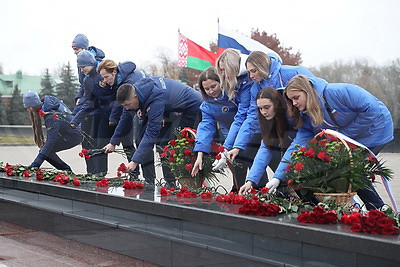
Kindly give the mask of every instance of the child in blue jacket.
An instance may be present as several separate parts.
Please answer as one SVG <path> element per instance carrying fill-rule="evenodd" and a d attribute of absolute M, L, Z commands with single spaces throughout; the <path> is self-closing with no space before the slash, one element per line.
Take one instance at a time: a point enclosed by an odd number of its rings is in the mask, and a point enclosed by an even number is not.
<path fill-rule="evenodd" d="M 45 160 L 47 161 L 57 169 L 62 170 L 72 171 L 70 166 L 61 159 L 56 153 L 57 152 L 69 149 L 81 143 L 82 137 L 78 130 L 71 128 L 69 122 L 73 116 L 65 114 L 72 114 L 69 109 L 62 101 L 55 97 L 51 96 L 45 96 L 42 103 L 37 93 L 31 91 L 24 94 L 23 99 L 23 104 L 29 113 L 31 119 L 34 132 L 34 139 L 40 150 L 34 161 L 29 166 L 39 168 Z M 47 131 L 47 136 L 45 142 L 42 130 L 41 116 L 40 113 L 44 116 L 44 121 Z M 58 115 L 54 115 L 55 111 Z M 56 116 L 60 116 L 57 120 Z"/>

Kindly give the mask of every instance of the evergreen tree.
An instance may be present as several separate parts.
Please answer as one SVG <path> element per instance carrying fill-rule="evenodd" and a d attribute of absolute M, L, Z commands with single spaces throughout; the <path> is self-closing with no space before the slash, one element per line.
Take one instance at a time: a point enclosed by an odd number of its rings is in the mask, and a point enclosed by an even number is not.
<path fill-rule="evenodd" d="M 68 63 L 68 64 L 63 66 L 60 76 L 61 80 L 61 82 L 56 85 L 56 96 L 64 102 L 71 110 L 74 108 L 75 104 L 74 100 L 78 87 L 77 78 L 74 76 L 73 71 L 69 62 Z"/>
<path fill-rule="evenodd" d="M 15 85 L 14 89 L 10 103 L 10 108 L 6 111 L 7 115 L 8 121 L 10 125 L 16 125 L 27 124 L 28 122 L 28 114 L 23 106 L 23 96 L 21 95 L 21 91 L 19 90 L 18 85 Z"/>
<path fill-rule="evenodd" d="M 8 122 L 6 110 L 7 108 L 2 97 L 2 95 L 0 92 L 0 125 L 8 125 Z"/>
<path fill-rule="evenodd" d="M 190 81 L 187 75 L 186 70 L 188 68 L 182 67 L 181 66 L 179 73 L 179 79 L 182 83 L 189 84 L 190 84 Z"/>
<path fill-rule="evenodd" d="M 41 82 L 42 89 L 41 90 L 39 94 L 40 98 L 42 98 L 46 95 L 50 95 L 55 96 L 55 94 L 54 85 L 53 85 L 51 76 L 50 76 L 48 68 L 46 68 L 45 74 L 42 79 Z"/>

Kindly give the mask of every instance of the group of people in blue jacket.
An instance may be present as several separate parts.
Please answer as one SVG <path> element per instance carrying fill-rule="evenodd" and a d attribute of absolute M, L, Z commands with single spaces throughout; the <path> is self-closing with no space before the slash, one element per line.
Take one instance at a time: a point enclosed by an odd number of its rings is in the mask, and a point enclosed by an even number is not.
<path fill-rule="evenodd" d="M 45 122 L 47 129 L 47 140 L 39 136 L 39 110 L 46 111 L 68 110 L 61 101 L 49 95 L 40 100 L 36 93 L 30 91 L 24 95 L 24 105 L 30 113 L 35 134 L 35 141 L 41 149 L 31 166 L 38 168 L 45 159 L 57 169 L 71 170 L 55 153 L 82 143 L 83 148 L 102 148 L 105 154 L 86 160 L 88 173 L 107 173 L 107 153 L 112 153 L 117 145 L 122 144 L 128 156 L 128 172 L 136 173 L 141 163 L 145 180 L 150 183 L 155 179 L 153 150 L 155 143 L 163 147 L 173 136 L 173 129 L 179 127 L 198 128 L 194 151 L 198 154 L 192 170 L 193 177 L 202 168 L 202 156 L 210 152 L 211 144 L 218 132 L 222 137 L 225 150 L 212 166 L 214 170 L 225 168 L 227 162 L 237 162 L 241 164 L 233 164 L 235 181 L 230 191 L 244 194 L 252 188 L 268 187 L 272 191 L 280 192 L 285 181 L 285 170 L 296 144 L 303 145 L 322 129 L 333 129 L 361 143 L 377 155 L 393 138 L 393 124 L 390 112 L 382 102 L 364 89 L 353 84 L 331 83 L 316 77 L 305 67 L 283 65 L 280 57 L 273 51 L 253 51 L 247 56 L 234 49 L 227 49 L 218 57 L 215 67 L 210 67 L 201 73 L 198 81 L 199 91 L 180 82 L 162 77 L 152 77 L 137 69 L 133 62 L 116 63 L 110 59 L 105 60 L 103 51 L 88 44 L 86 36 L 78 34 L 71 45 L 77 57 L 79 79 L 81 86 L 76 98 L 76 106 L 71 115 L 65 115 L 65 120 L 54 120 L 48 117 L 51 113 L 45 114 Z M 358 194 L 368 209 L 379 208 L 385 204 L 371 184 L 367 189 L 357 190 Z M 174 185 L 175 178 L 167 167 L 163 166 L 164 178 L 169 185 Z M 92 136 L 91 140 L 82 140 L 78 128 Z M 268 165 L 275 174 L 268 179 L 266 170 Z M 136 140 L 136 149 L 132 141 Z"/>

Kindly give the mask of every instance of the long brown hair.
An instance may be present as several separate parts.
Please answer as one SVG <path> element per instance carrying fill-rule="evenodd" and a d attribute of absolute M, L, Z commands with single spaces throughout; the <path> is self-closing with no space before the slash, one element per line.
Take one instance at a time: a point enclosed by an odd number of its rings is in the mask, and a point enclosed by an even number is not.
<path fill-rule="evenodd" d="M 286 105 L 281 94 L 273 87 L 264 87 L 258 92 L 256 100 L 265 98 L 270 99 L 273 104 L 275 113 L 275 117 L 271 120 L 267 120 L 261 113 L 258 108 L 258 118 L 263 141 L 266 146 L 271 149 L 277 142 L 282 150 L 286 150 L 289 145 L 288 139 L 287 137 L 289 128 L 289 124 L 287 120 L 286 113 Z"/>
<path fill-rule="evenodd" d="M 217 69 L 213 66 L 212 66 L 210 67 L 209 67 L 201 73 L 198 80 L 198 84 L 200 89 L 200 91 L 204 99 L 208 99 L 210 98 L 205 91 L 203 86 L 202 82 L 206 81 L 209 79 L 217 82 L 220 83 L 220 78 L 217 73 Z"/>
<path fill-rule="evenodd" d="M 40 106 L 38 107 L 34 107 L 33 110 L 29 111 L 29 116 L 31 120 L 34 134 L 34 141 L 39 148 L 40 149 L 42 148 L 45 142 L 44 141 L 44 137 L 42 129 L 42 125 L 41 118 L 39 114 L 39 112 Z"/>
<path fill-rule="evenodd" d="M 284 95 L 288 106 L 288 113 L 295 123 L 295 128 L 298 129 L 302 127 L 303 123 L 299 110 L 294 106 L 292 101 L 287 97 L 287 91 L 301 91 L 305 93 L 307 97 L 306 106 L 306 110 L 307 114 L 311 119 L 313 126 L 317 126 L 322 124 L 324 120 L 323 112 L 319 101 L 320 97 L 310 82 L 307 76 L 303 75 L 295 75 L 288 83 L 284 91 Z"/>

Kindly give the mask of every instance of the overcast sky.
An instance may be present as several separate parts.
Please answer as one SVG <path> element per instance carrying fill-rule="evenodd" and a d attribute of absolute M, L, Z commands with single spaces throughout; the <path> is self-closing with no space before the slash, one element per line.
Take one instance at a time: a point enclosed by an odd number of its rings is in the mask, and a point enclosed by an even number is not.
<path fill-rule="evenodd" d="M 69 61 L 75 67 L 76 59 L 71 47 L 72 41 L 76 34 L 83 33 L 89 38 L 89 44 L 103 49 L 107 57 L 116 61 L 132 60 L 139 66 L 157 62 L 157 55 L 161 49 L 170 54 L 172 59 L 177 59 L 178 29 L 191 40 L 207 48 L 210 41 L 216 41 L 218 32 L 217 17 L 225 27 L 249 36 L 253 28 L 271 34 L 276 33 L 284 47 L 293 47 L 294 52 L 301 51 L 304 66 L 309 67 L 332 62 L 339 59 L 348 60 L 359 58 L 367 59 L 377 64 L 385 64 L 396 58 L 400 58 L 400 1 L 396 0 L 379 1 L 375 0 L 258 0 L 248 1 L 214 0 L 185 1 L 171 0 L 106 1 L 76 0 L 61 1 L 29 0 L 0 0 L 0 23 L 1 27 L 0 52 L 0 62 L 6 75 L 19 70 L 31 75 L 42 75 L 46 67 L 54 71 Z"/>

